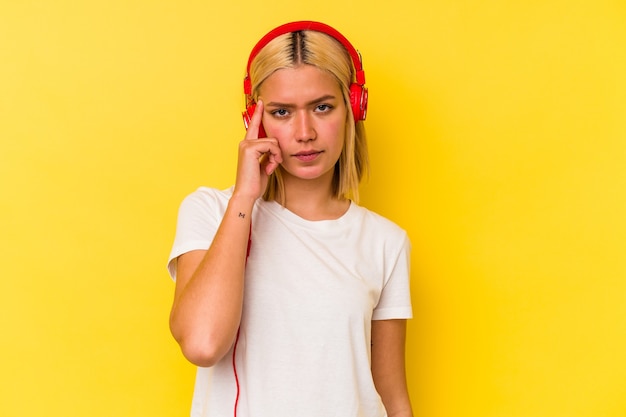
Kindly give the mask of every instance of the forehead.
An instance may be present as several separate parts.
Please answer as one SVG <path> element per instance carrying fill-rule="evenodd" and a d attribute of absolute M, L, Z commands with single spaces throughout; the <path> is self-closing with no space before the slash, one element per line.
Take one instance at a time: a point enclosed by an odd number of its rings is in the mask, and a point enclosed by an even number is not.
<path fill-rule="evenodd" d="M 330 95 L 340 98 L 342 93 L 338 82 L 333 75 L 328 72 L 311 65 L 300 65 L 296 67 L 278 69 L 261 84 L 258 95 L 266 101 L 269 99 L 283 102 L 290 101 L 304 100 L 326 95 Z"/>

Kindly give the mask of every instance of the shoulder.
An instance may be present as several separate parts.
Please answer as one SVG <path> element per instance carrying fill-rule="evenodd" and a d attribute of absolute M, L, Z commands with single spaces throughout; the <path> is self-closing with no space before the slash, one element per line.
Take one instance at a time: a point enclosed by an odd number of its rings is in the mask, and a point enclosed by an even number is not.
<path fill-rule="evenodd" d="M 228 201 L 231 196 L 233 191 L 233 187 L 228 188 L 224 189 L 220 189 L 201 186 L 189 194 L 184 198 L 183 202 L 190 202 L 198 204 L 204 204 L 223 201 Z"/>
<path fill-rule="evenodd" d="M 364 227 L 374 228 L 378 231 L 382 231 L 386 234 L 400 238 L 407 236 L 406 232 L 403 228 L 393 221 L 365 207 L 353 203 L 353 209 L 362 222 Z"/>
<path fill-rule="evenodd" d="M 395 253 L 410 250 L 411 245 L 408 234 L 403 228 L 393 221 L 371 210 L 353 203 L 352 209 L 355 213 L 355 223 L 352 225 L 360 228 L 360 232 L 363 239 L 366 239 L 386 252 L 389 251 Z"/>
<path fill-rule="evenodd" d="M 232 187 L 222 190 L 215 188 L 211 188 L 202 186 L 193 191 L 184 198 L 181 204 L 181 210 L 202 211 L 209 210 L 213 210 L 217 208 L 226 206 L 232 194 Z"/>
<path fill-rule="evenodd" d="M 225 211 L 233 189 L 220 190 L 215 188 L 200 187 L 184 197 L 180 204 L 178 212 L 178 221 L 179 226 L 187 225 L 192 228 L 208 222 L 212 223 L 219 222 Z"/>

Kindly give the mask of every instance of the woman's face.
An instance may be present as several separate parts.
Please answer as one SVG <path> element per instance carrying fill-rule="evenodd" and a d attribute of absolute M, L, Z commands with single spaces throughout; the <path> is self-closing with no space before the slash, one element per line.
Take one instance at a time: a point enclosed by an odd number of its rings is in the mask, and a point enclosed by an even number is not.
<path fill-rule="evenodd" d="M 345 128 L 347 112 L 340 86 L 331 74 L 310 65 L 301 65 L 295 68 L 279 69 L 263 82 L 259 91 L 259 98 L 264 104 L 263 125 L 268 136 L 276 138 L 282 151 L 284 179 L 288 181 L 289 177 L 307 180 L 327 180 L 330 185 L 336 163 L 341 153 L 345 138 Z"/>

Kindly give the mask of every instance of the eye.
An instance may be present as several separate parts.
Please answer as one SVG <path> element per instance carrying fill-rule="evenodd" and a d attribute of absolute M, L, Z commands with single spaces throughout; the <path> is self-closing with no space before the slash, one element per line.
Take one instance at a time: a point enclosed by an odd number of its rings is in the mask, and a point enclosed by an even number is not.
<path fill-rule="evenodd" d="M 279 118 L 284 117 L 286 117 L 288 114 L 288 110 L 281 108 L 282 109 L 278 109 L 271 111 L 271 113 L 272 115 Z"/>
<path fill-rule="evenodd" d="M 316 106 L 316 111 L 324 113 L 325 112 L 329 112 L 333 108 L 331 105 L 327 104 L 321 104 Z"/>

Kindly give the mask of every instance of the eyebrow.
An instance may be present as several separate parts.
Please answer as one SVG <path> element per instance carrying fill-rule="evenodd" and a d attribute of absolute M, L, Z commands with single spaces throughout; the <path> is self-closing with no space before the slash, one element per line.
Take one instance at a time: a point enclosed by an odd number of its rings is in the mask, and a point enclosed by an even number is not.
<path fill-rule="evenodd" d="M 332 100 L 336 99 L 336 96 L 328 94 L 315 99 L 310 101 L 306 103 L 307 106 L 317 104 L 325 101 Z M 291 104 L 276 102 L 270 102 L 265 105 L 268 107 L 273 107 L 292 108 L 296 106 L 292 104 Z"/>

